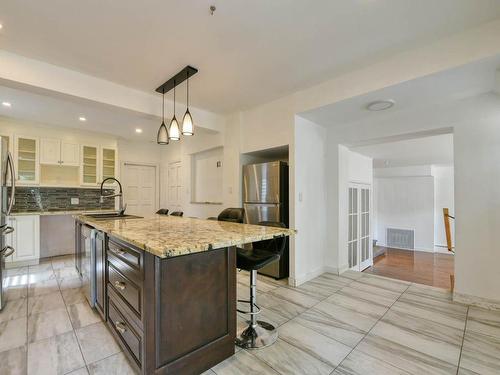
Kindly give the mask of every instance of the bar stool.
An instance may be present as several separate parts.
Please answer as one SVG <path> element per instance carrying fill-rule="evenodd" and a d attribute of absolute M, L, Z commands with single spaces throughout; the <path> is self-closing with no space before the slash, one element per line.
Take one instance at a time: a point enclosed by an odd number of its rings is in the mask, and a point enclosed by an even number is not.
<path fill-rule="evenodd" d="M 244 217 L 244 212 L 245 212 L 243 208 L 229 208 L 225 209 L 218 215 L 217 220 L 219 221 L 223 221 L 239 223 L 243 223 Z"/>
<path fill-rule="evenodd" d="M 257 320 L 257 316 L 260 312 L 260 309 L 256 302 L 256 291 L 257 271 L 271 262 L 278 261 L 283 254 L 286 243 L 286 236 L 279 236 L 269 240 L 260 241 L 252 244 L 252 249 L 237 248 L 237 268 L 250 271 L 250 300 L 238 300 L 238 302 L 244 303 L 248 303 L 250 307 L 250 311 L 245 311 L 237 309 L 238 312 L 250 315 L 250 320 L 247 321 L 248 325 L 237 337 L 235 341 L 236 345 L 242 348 L 249 349 L 256 349 L 268 346 L 274 343 L 278 337 L 278 333 L 275 327 L 269 323 L 263 321 Z M 257 223 L 260 225 L 286 228 L 285 223 L 265 221 Z"/>
<path fill-rule="evenodd" d="M 181 211 L 175 211 L 171 213 L 170 216 L 176 216 L 181 217 L 183 216 L 183 212 Z"/>
<path fill-rule="evenodd" d="M 156 213 L 156 214 L 167 215 L 168 215 L 169 210 L 167 209 L 159 209 Z"/>

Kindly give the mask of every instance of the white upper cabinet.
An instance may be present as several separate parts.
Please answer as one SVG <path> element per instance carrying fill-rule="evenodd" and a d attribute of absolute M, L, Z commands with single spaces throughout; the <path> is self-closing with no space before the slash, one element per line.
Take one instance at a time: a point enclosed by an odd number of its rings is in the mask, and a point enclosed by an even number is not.
<path fill-rule="evenodd" d="M 63 141 L 61 144 L 61 161 L 63 166 L 80 166 L 80 144 L 65 142 Z"/>
<path fill-rule="evenodd" d="M 42 138 L 40 141 L 40 164 L 52 164 L 56 165 L 60 164 L 60 153 L 61 141 L 57 139 Z"/>
<path fill-rule="evenodd" d="M 72 166 L 80 166 L 79 149 L 79 145 L 74 143 L 65 142 L 57 139 L 42 138 L 40 142 L 40 163 L 43 164 L 55 165 Z"/>
<path fill-rule="evenodd" d="M 39 184 L 39 142 L 37 138 L 33 138 L 21 136 L 15 136 L 15 154 L 16 174 L 18 183 L 23 184 Z"/>

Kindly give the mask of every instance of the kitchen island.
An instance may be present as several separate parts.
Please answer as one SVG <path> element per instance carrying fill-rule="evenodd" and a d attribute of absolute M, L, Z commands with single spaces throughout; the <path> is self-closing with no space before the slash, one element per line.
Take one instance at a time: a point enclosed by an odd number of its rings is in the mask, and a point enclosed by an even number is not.
<path fill-rule="evenodd" d="M 292 230 L 234 223 L 157 215 L 153 218 L 106 220 L 80 215 L 76 218 L 76 239 L 77 267 L 85 280 L 93 273 L 86 271 L 87 264 L 78 255 L 86 252 L 90 243 L 94 240 L 95 278 L 95 306 L 130 360 L 142 374 L 199 374 L 234 354 L 234 341 L 236 334 L 236 246 L 284 235 L 293 234 Z"/>

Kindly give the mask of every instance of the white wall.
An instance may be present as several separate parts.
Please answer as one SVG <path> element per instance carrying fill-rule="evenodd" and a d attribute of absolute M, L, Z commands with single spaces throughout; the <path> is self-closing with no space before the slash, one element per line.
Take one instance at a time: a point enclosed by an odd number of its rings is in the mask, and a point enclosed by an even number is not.
<path fill-rule="evenodd" d="M 432 165 L 432 174 L 434 177 L 434 185 L 435 189 L 434 194 L 435 217 L 434 222 L 434 241 L 435 251 L 445 252 L 448 253 L 443 214 L 443 208 L 449 208 L 450 215 L 454 216 L 455 212 L 454 195 L 454 170 L 453 165 Z M 455 242 L 454 233 L 454 220 L 450 220 L 452 239 L 452 245 L 454 246 Z"/>
<path fill-rule="evenodd" d="M 294 227 L 298 232 L 294 239 L 295 251 L 292 266 L 291 284 L 297 285 L 323 273 L 324 269 L 324 256 L 326 249 L 327 216 L 326 207 L 326 181 L 325 177 L 326 161 L 326 129 L 300 117 L 296 117 L 295 124 L 295 146 L 294 150 L 295 166 L 295 191 L 294 196 L 295 222 Z"/>
<path fill-rule="evenodd" d="M 377 214 L 376 215 L 376 223 L 374 226 L 374 239 L 378 239 L 378 245 L 386 246 L 386 228 L 411 229 L 415 230 L 415 249 L 423 251 L 434 251 L 434 178 L 431 176 L 423 176 L 419 177 L 379 177 L 374 179 L 374 199 L 376 203 Z"/>

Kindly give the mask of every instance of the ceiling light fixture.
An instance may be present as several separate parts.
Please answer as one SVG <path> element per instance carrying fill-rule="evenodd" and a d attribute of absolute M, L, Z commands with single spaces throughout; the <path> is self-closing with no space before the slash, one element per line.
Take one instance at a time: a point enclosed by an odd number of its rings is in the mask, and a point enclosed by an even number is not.
<path fill-rule="evenodd" d="M 161 85 L 155 91 L 163 95 L 173 89 L 174 91 L 174 110 L 167 135 L 169 140 L 176 141 L 180 140 L 181 134 L 181 130 L 176 115 L 176 87 L 187 80 L 187 106 L 182 123 L 182 134 L 186 136 L 190 136 L 194 134 L 194 129 L 192 117 L 189 108 L 189 78 L 199 71 L 191 66 L 187 66 Z M 168 142 L 159 142 L 160 132 L 165 133 L 161 126 L 158 132 L 157 142 L 160 144 L 168 144 Z"/>
<path fill-rule="evenodd" d="M 173 116 L 170 124 L 169 131 L 169 135 L 171 140 L 176 141 L 180 140 L 180 131 L 178 122 L 176 118 L 176 85 L 174 80 L 174 107 Z"/>
<path fill-rule="evenodd" d="M 366 109 L 370 111 L 381 111 L 386 110 L 391 108 L 395 105 L 395 101 L 391 99 L 387 100 L 379 100 L 371 102 L 366 106 Z"/>
<path fill-rule="evenodd" d="M 87 120 L 85 117 L 81 116 L 79 117 L 79 121 L 84 122 L 88 121 Z"/>
<path fill-rule="evenodd" d="M 136 127 L 135 132 L 140 134 L 141 132 L 142 134 L 143 130 L 139 128 L 137 128 Z"/>
<path fill-rule="evenodd" d="M 164 93 L 163 91 L 162 98 L 162 122 L 158 131 L 157 136 L 157 143 L 161 145 L 165 145 L 169 143 L 169 133 L 164 121 Z"/>
<path fill-rule="evenodd" d="M 188 70 L 187 77 L 187 106 L 185 114 L 183 118 L 182 129 L 182 134 L 186 136 L 190 136 L 194 135 L 194 131 L 192 117 L 189 110 L 189 72 Z"/>
<path fill-rule="evenodd" d="M 10 108 L 12 106 L 10 102 L 8 102 L 4 101 L 3 103 L 2 101 L 2 105 L 5 107 L 9 107 Z"/>
<path fill-rule="evenodd" d="M 0 31 L 3 27 L 3 26 L 0 22 Z"/>

